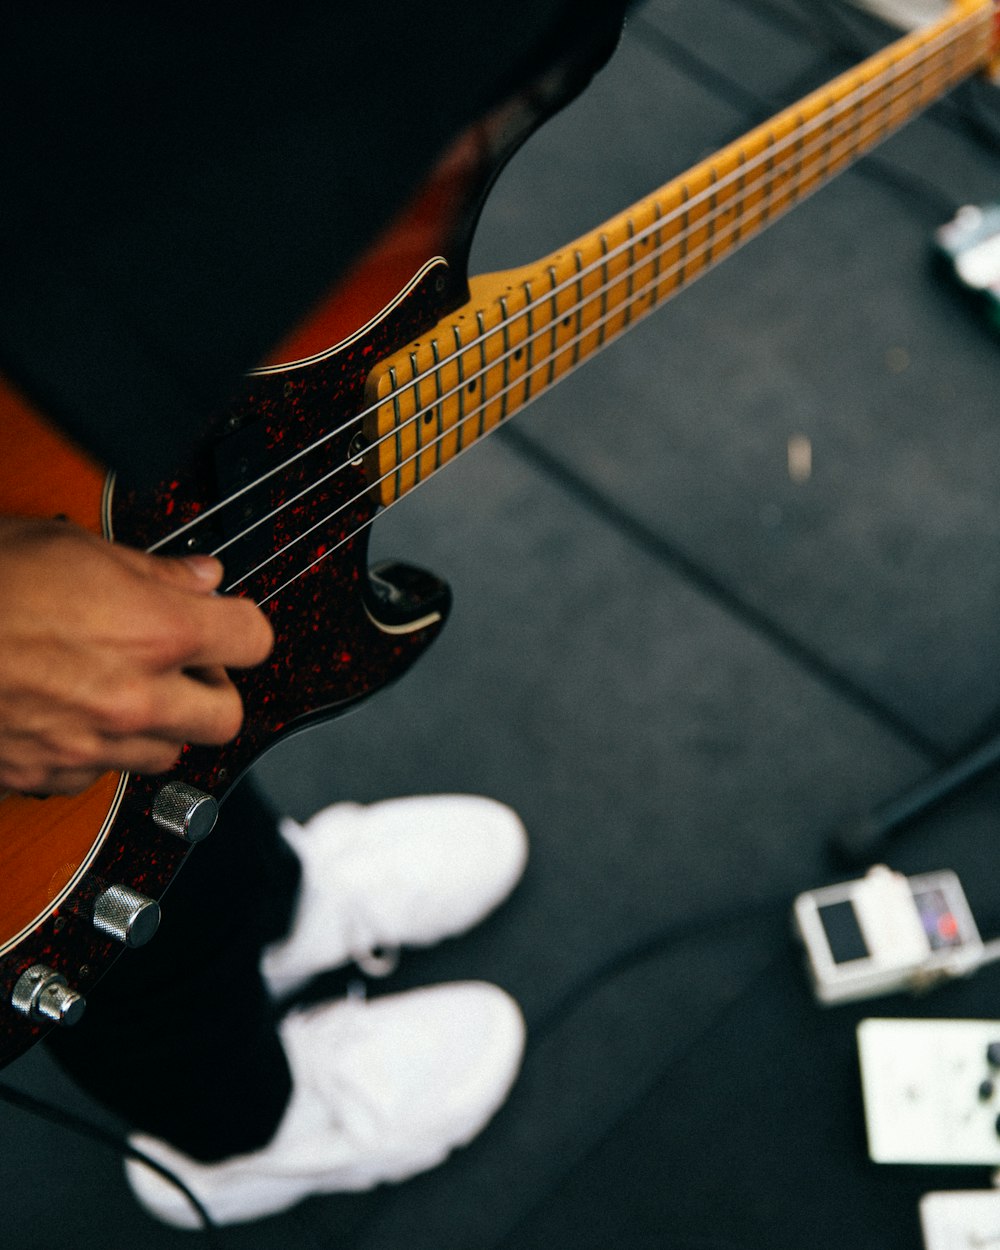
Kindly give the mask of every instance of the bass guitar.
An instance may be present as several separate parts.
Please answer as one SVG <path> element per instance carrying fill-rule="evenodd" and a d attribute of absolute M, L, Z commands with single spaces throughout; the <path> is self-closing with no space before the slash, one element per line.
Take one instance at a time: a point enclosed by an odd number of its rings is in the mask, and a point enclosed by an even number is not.
<path fill-rule="evenodd" d="M 80 796 L 41 798 L 0 791 L 0 1066 L 25 1051 L 47 1028 L 76 1020 L 87 992 L 123 949 L 153 936 L 161 896 L 196 842 L 210 832 L 219 804 L 244 772 L 274 741 L 360 701 L 401 674 L 441 630 L 450 606 L 447 586 L 424 571 L 396 563 L 368 568 L 367 537 L 372 520 L 872 148 L 964 78 L 994 65 L 1000 48 L 1000 19 L 995 0 L 958 0 L 943 19 L 901 39 L 579 239 L 527 267 L 469 278 L 466 257 L 477 210 L 499 167 L 534 127 L 581 87 L 580 68 L 556 70 L 461 137 L 404 215 L 300 332 L 254 372 L 187 458 L 148 492 L 128 491 L 83 457 L 10 391 L 0 390 L 0 511 L 7 515 L 62 516 L 108 539 L 164 555 L 212 552 L 224 560 L 227 593 L 252 597 L 269 616 L 277 643 L 267 663 L 237 677 L 246 712 L 240 736 L 223 748 L 188 748 L 167 776 L 107 775 Z"/>

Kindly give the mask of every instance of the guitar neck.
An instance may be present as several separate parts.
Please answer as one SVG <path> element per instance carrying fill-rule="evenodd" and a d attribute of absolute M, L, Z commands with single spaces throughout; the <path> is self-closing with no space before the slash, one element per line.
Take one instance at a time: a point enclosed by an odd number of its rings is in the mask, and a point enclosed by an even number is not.
<path fill-rule="evenodd" d="M 944 19 L 903 38 L 763 124 L 585 236 L 532 265 L 470 280 L 471 299 L 422 338 L 381 363 L 367 381 L 368 467 L 377 480 L 381 503 L 390 505 L 474 443 L 882 141 L 960 81 L 988 65 L 996 54 L 998 18 L 994 0 L 959 0 Z"/>

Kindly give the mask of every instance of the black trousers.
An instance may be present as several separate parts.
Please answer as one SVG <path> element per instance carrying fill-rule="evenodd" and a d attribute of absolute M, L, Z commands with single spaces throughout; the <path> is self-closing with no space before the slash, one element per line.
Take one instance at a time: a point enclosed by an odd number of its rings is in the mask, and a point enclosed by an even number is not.
<path fill-rule="evenodd" d="M 290 921 L 299 879 L 299 863 L 278 833 L 275 815 L 250 783 L 244 783 L 224 802 L 216 830 L 193 853 L 163 899 L 161 929 L 145 948 L 124 953 L 112 970 L 89 995 L 87 1013 L 76 1028 L 50 1036 L 48 1048 L 62 1068 L 90 1095 L 126 1120 L 129 1126 L 157 1136 L 200 1161 L 210 1162 L 265 1146 L 278 1126 L 290 1094 L 291 1079 L 276 1030 L 276 1016 L 257 969 L 262 947 L 284 934 Z"/>

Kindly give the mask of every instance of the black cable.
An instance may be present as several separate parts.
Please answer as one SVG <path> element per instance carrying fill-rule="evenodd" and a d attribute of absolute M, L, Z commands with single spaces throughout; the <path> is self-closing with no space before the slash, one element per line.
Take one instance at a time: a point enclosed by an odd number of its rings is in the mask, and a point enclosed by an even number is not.
<path fill-rule="evenodd" d="M 575 985 L 569 987 L 529 1029 L 529 1049 L 556 1028 L 583 1002 L 620 974 L 686 940 L 696 940 L 706 935 L 757 918 L 789 911 L 789 896 L 783 896 L 743 904 L 698 917 L 694 922 L 690 917 L 675 919 L 643 939 L 610 956 L 606 961 L 591 970 Z"/>
<path fill-rule="evenodd" d="M 766 916 L 788 908 L 788 897 L 782 896 L 724 909 L 698 918 L 674 920 L 637 943 L 615 953 L 568 989 L 530 1028 L 528 1049 L 532 1049 L 582 1003 L 623 972 L 663 952 L 669 947 L 750 920 L 756 916 Z M 148 1166 L 182 1193 L 199 1217 L 205 1244 L 215 1250 L 224 1250 L 218 1228 L 201 1202 L 176 1175 L 117 1134 L 41 1099 L 0 1082 L 0 1100 L 15 1108 L 105 1146 L 126 1158 L 134 1159 Z M 709 1028 L 732 1007 L 734 1003 L 725 1003 L 709 1024 Z M 774 961 L 775 955 L 762 971 L 752 978 L 752 986 Z M 736 1001 L 743 999 L 750 986 L 738 994 Z"/>
<path fill-rule="evenodd" d="M 531 1052 L 584 1002 L 621 974 L 683 942 L 692 941 L 751 920 L 781 914 L 789 909 L 789 896 L 785 894 L 723 909 L 696 918 L 677 918 L 636 943 L 616 952 L 570 987 L 530 1027 L 526 1051 Z M 153 1169 L 182 1193 L 201 1219 L 205 1244 L 216 1250 L 224 1250 L 219 1230 L 200 1201 L 176 1175 L 114 1133 L 22 1091 L 0 1083 L 0 1101 L 108 1147 Z M 694 1039 L 658 1071 L 656 1080 L 685 1060 L 702 1036 L 721 1022 L 745 1000 L 788 948 L 784 947 L 769 957 L 735 996 L 720 1005 Z M 588 1154 L 597 1149 L 603 1136 L 588 1149 Z M 531 1210 L 518 1221 L 518 1227 L 530 1217 Z M 636 1106 L 644 1091 L 632 1101 Z"/>
<path fill-rule="evenodd" d="M 130 1158 L 142 1163 L 161 1176 L 181 1192 L 201 1220 L 205 1243 L 215 1250 L 223 1250 L 218 1228 L 203 1205 L 185 1184 L 169 1170 L 133 1146 L 121 1136 L 72 1113 L 5 1084 L 0 1084 L 0 1101 L 110 1148 L 125 1158 Z"/>
<path fill-rule="evenodd" d="M 684 1063 L 694 1051 L 705 1035 L 723 1023 L 754 993 L 763 979 L 770 974 L 779 956 L 774 954 L 753 974 L 739 992 L 719 1006 L 706 1023 L 677 1054 L 673 1055 L 657 1072 L 652 1081 L 659 1082 L 669 1072 Z M 651 1087 L 651 1083 L 638 1092 L 623 1109 L 620 1115 L 583 1151 L 582 1159 L 592 1157 L 612 1135 L 624 1118 L 642 1102 Z M 541 1196 L 523 1212 L 512 1227 L 502 1234 L 500 1240 L 492 1243 L 490 1250 L 501 1250 L 506 1246 L 516 1246 L 519 1230 L 526 1226 L 547 1196 Z M 727 1250 L 731 1243 L 708 1241 L 705 1250 Z M 740 1250 L 734 1243 L 731 1250 Z M 653 954 L 652 950 L 646 950 L 646 954 Z"/>
<path fill-rule="evenodd" d="M 1000 763 L 1000 736 L 995 736 L 915 785 L 904 790 L 871 811 L 839 828 L 830 837 L 830 848 L 838 862 L 855 866 L 876 857 L 890 837 Z M 752 123 L 762 121 L 782 107 L 781 102 L 761 96 L 716 68 L 640 15 L 630 27 L 640 41 L 667 58 L 705 89 L 741 112 Z M 901 197 L 908 209 L 916 198 L 933 212 L 936 223 L 953 217 L 959 205 L 925 177 L 903 169 L 879 155 L 869 154 L 852 167 L 860 176 L 872 178 Z M 995 155 L 1000 153 L 1000 131 L 985 114 L 982 84 L 971 79 L 929 109 L 941 123 L 968 136 Z M 801 0 L 813 15 L 821 16 L 835 56 L 854 62 L 874 51 L 861 40 L 839 6 L 829 0 Z M 522 437 L 522 451 L 531 441 Z"/>
<path fill-rule="evenodd" d="M 952 763 L 893 796 L 858 818 L 846 823 L 831 835 L 829 845 L 838 861 L 852 867 L 871 862 L 884 851 L 886 843 L 921 816 L 938 806 L 1000 764 L 1000 735 L 996 735 L 960 757 Z"/>
<path fill-rule="evenodd" d="M 644 961 L 664 952 L 667 948 L 752 919 L 788 910 L 790 905 L 788 895 L 784 895 L 722 909 L 696 918 L 676 919 L 639 941 L 614 954 L 584 975 L 576 985 L 571 986 L 534 1023 L 529 1023 L 525 1052 L 527 1056 L 579 1006 L 617 976 Z M 770 956 L 741 989 L 715 1010 L 694 1038 L 657 1071 L 656 1080 L 687 1057 L 705 1034 L 715 1027 L 744 1001 L 787 949 L 784 945 L 779 952 Z M 530 1217 L 535 1205 L 490 1250 L 499 1250 Z M 355 1240 L 380 1217 L 378 1212 L 372 1212 L 355 1228 Z M 644 1090 L 636 1094 L 622 1113 L 622 1117 L 646 1095 Z M 613 1124 L 587 1151 L 588 1155 L 615 1128 Z"/>

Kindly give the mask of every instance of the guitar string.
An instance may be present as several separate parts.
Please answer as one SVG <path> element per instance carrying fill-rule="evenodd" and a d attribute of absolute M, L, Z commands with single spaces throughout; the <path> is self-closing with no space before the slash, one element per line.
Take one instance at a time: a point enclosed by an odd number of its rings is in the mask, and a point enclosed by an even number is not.
<path fill-rule="evenodd" d="M 748 171 L 801 142 L 801 135 L 823 124 L 828 117 L 855 110 L 880 92 L 887 77 L 894 74 L 893 87 L 898 87 L 915 71 L 926 71 L 929 63 L 943 50 L 953 50 L 962 39 L 971 34 L 980 34 L 978 27 L 983 21 L 984 11 L 975 11 L 934 38 L 926 41 L 905 56 L 893 61 L 878 73 L 816 114 L 795 133 L 772 141 L 771 145 L 678 207 L 659 217 L 637 234 L 526 306 L 499 326 L 470 341 L 435 364 L 433 368 L 411 379 L 373 405 L 317 439 L 259 477 L 200 513 L 147 548 L 151 553 L 207 521 L 217 512 L 369 416 L 396 395 L 435 375 L 442 366 L 481 344 L 539 308 L 550 303 L 559 291 L 578 284 L 581 279 L 614 259 L 646 237 L 653 234 L 714 196 L 730 182 L 745 176 Z M 879 107 L 885 113 L 913 90 L 913 83 L 883 97 Z M 689 234 L 704 226 L 707 216 L 688 229 Z M 686 236 L 682 233 L 673 242 L 673 246 L 680 244 Z M 900 74 L 900 66 L 908 67 Z"/>
<path fill-rule="evenodd" d="M 342 513 L 361 501 L 379 486 L 410 465 L 424 457 L 449 438 L 459 439 L 461 428 L 493 406 L 501 403 L 511 392 L 524 387 L 528 379 L 544 371 L 583 340 L 598 332 L 609 323 L 631 311 L 631 305 L 622 303 L 609 310 L 585 329 L 562 342 L 556 349 L 533 363 L 530 369 L 492 393 L 476 407 L 462 414 L 455 424 L 417 446 L 412 453 L 395 461 L 392 467 L 278 549 L 224 587 L 226 593 L 233 591 L 280 556 L 332 522 Z M 692 251 L 670 269 L 663 270 L 631 296 L 633 304 L 639 303 L 662 284 L 668 282 L 683 268 L 689 268 L 726 239 L 727 235 L 737 233 L 739 224 L 735 222 Z M 532 391 L 530 398 L 518 406 L 515 412 L 545 393 L 561 380 L 590 359 L 589 355 L 565 367 L 545 385 Z M 437 405 L 437 401 L 432 408 L 421 410 L 365 450 L 370 450 L 417 422 Z M 372 517 L 343 538 L 295 576 L 300 575 L 354 537 L 372 521 Z M 417 470 L 413 483 L 381 509 L 385 512 L 429 478 L 420 476 Z M 626 318 L 616 331 L 602 340 L 598 347 L 609 346 L 635 322 Z M 283 510 L 284 502 L 229 542 L 248 535 L 262 523 Z M 476 443 L 501 426 L 512 412 L 501 416 L 496 422 L 476 436 Z M 691 282 L 725 257 L 717 256 L 689 276 Z M 346 466 L 342 465 L 319 479 L 320 484 L 340 473 Z M 726 256 L 757 235 L 748 235 L 741 240 L 737 240 Z M 491 365 L 491 369 L 500 367 L 504 357 L 511 355 L 517 349 L 512 348 Z M 629 275 L 623 273 L 608 289 L 625 281 Z M 311 486 L 304 489 L 296 499 L 313 491 Z M 640 317 L 653 310 L 657 305 L 650 304 Z M 670 294 L 677 294 L 682 288 L 679 284 Z M 449 392 L 445 392 L 441 400 L 448 398 Z M 546 327 L 545 334 L 551 333 L 551 327 Z M 274 591 L 266 597 L 271 598 L 278 591 Z M 217 548 L 212 554 L 218 554 L 221 548 Z"/>
<path fill-rule="evenodd" d="M 748 215 L 741 219 L 736 219 L 725 229 L 716 232 L 697 249 L 692 249 L 673 269 L 659 271 L 653 279 L 580 332 L 558 344 L 552 352 L 537 361 L 516 379 L 495 391 L 476 407 L 467 412 L 463 408 L 457 422 L 434 437 L 419 444 L 412 455 L 397 460 L 389 471 L 290 542 L 241 575 L 227 589 L 235 588 L 289 548 L 334 519 L 336 515 L 358 501 L 367 493 L 409 464 L 420 459 L 444 440 L 454 436 L 460 445 L 461 433 L 467 423 L 519 387 L 529 383 L 532 376 L 548 366 L 554 366 L 560 356 L 571 350 L 585 338 L 599 332 L 607 322 L 622 315 L 631 325 L 633 309 L 649 296 L 650 302 L 645 310 L 637 310 L 640 318 L 653 309 L 657 288 L 668 283 L 680 269 L 692 268 L 702 255 L 725 243 L 728 236 L 740 232 L 749 219 Z M 215 549 L 214 555 L 246 537 L 255 529 L 341 472 L 346 466 L 342 465 L 331 470 Z M 437 395 L 433 404 L 403 421 L 364 449 L 368 452 L 430 414 L 444 402 L 453 397 L 463 388 L 461 384 Z M 466 386 L 483 374 L 500 367 L 508 357 L 521 355 L 525 344 L 554 333 L 556 328 L 552 325 L 541 328 L 498 357 L 489 365 L 464 381 Z M 658 255 L 655 251 L 612 278 L 602 290 L 614 290 L 640 270 L 648 268 Z M 797 184 L 787 192 L 789 200 L 781 212 L 800 202 L 819 187 L 807 189 Z M 847 152 L 824 143 L 827 166 L 840 158 Z M 800 181 L 804 181 L 811 170 L 802 160 L 805 153 L 799 151 L 795 159 Z M 787 172 L 788 164 L 776 164 L 771 172 L 776 178 Z M 766 209 L 774 207 L 763 203 L 753 206 L 764 217 Z M 702 227 L 711 224 L 713 217 L 707 216 L 698 224 Z M 563 309 L 563 319 L 569 319 L 575 308 Z M 692 280 L 709 267 L 704 266 L 690 276 Z M 671 250 L 677 246 L 675 242 L 659 250 Z M 598 297 L 599 291 L 587 297 L 591 302 Z M 678 283 L 670 294 L 681 290 Z M 711 263 L 722 257 L 709 258 Z M 415 474 L 419 480 L 419 465 Z"/>
<path fill-rule="evenodd" d="M 624 305 L 619 305 L 598 322 L 594 322 L 584 334 L 563 343 L 553 352 L 534 363 L 531 369 L 490 396 L 483 405 L 463 415 L 457 423 L 416 448 L 410 455 L 396 461 L 392 468 L 268 557 L 225 589 L 234 589 L 262 569 L 274 559 L 328 524 L 349 507 L 361 500 L 380 484 L 392 477 L 407 466 L 430 452 L 445 439 L 459 437 L 459 429 L 485 409 L 501 401 L 504 395 L 524 385 L 527 378 L 544 370 L 560 356 L 571 350 L 577 340 L 595 332 L 601 324 L 621 316 L 626 309 Z M 347 535 L 333 547 L 325 549 L 321 555 L 268 595 L 267 599 L 339 548 L 371 523 L 373 516 Z M 525 406 L 531 399 L 539 397 L 560 380 L 585 362 L 589 356 L 565 368 L 545 385 L 537 389 L 518 408 Z M 384 512 L 429 478 L 420 478 L 418 474 L 402 493 L 383 507 Z M 615 332 L 603 340 L 599 347 L 610 345 L 633 323 L 626 319 Z M 637 293 L 640 300 L 646 291 L 673 275 L 667 271 Z M 705 243 L 700 250 L 689 253 L 686 263 L 689 265 L 713 245 Z M 503 424 L 503 418 L 477 436 L 477 441 Z M 718 257 L 692 275 L 692 280 L 722 257 Z M 735 248 L 749 241 L 749 237 L 735 243 Z M 412 418 L 398 428 L 402 429 L 416 418 Z M 718 243 L 721 236 L 716 236 L 714 243 Z"/>
<path fill-rule="evenodd" d="M 209 518 L 213 514 L 337 435 L 345 432 L 403 391 L 436 374 L 441 366 L 499 333 L 521 318 L 530 316 L 533 310 L 552 301 L 559 291 L 573 285 L 649 235 L 656 232 L 706 199 L 717 194 L 734 177 L 745 177 L 747 170 L 767 160 L 773 160 L 775 154 L 801 141 L 798 135 L 791 135 L 775 142 L 772 135 L 772 145 L 712 186 L 706 188 L 684 204 L 657 219 L 649 226 L 571 277 L 558 287 L 550 290 L 498 326 L 479 338 L 471 340 L 457 351 L 439 361 L 432 369 L 412 378 L 395 391 L 388 394 L 370 408 L 356 415 L 255 480 L 158 541 L 149 550 L 153 551 Z M 927 41 L 906 58 L 901 58 L 864 84 L 864 90 L 857 89 L 829 106 L 825 113 L 835 113 L 854 97 L 859 101 L 869 98 L 880 90 L 880 80 L 934 45 L 934 41 Z M 908 85 L 894 95 L 884 96 L 880 104 L 881 111 L 886 113 L 913 88 Z M 811 120 L 810 127 L 814 128 L 823 122 L 824 115 L 822 111 Z M 953 43 L 957 43 L 959 36 L 953 27 L 948 33 Z M 894 86 L 902 84 L 904 76 L 897 74 Z M 707 218 L 703 218 L 696 224 L 699 229 Z M 937 42 L 941 44 L 948 41 L 942 36 Z M 685 238 L 683 234 L 677 240 L 678 245 Z"/>
<path fill-rule="evenodd" d="M 630 302 L 622 301 L 579 332 L 558 344 L 553 351 L 533 362 L 529 369 L 488 396 L 476 407 L 467 412 L 463 411 L 455 424 L 419 445 L 413 453 L 396 461 L 390 469 L 315 523 L 226 586 L 227 592 L 235 589 L 264 568 L 275 559 L 331 522 L 341 513 L 360 501 L 374 489 L 409 465 L 431 452 L 447 438 L 460 439 L 460 432 L 468 422 L 502 401 L 511 392 L 526 385 L 533 376 L 555 364 L 584 339 L 600 332 L 607 323 L 619 317 L 625 318 L 621 327 L 597 346 L 609 345 L 636 320 L 630 315 L 647 297 L 655 295 L 658 288 L 666 284 L 682 270 L 692 268 L 704 256 L 727 242 L 729 237 L 740 233 L 751 218 L 750 213 L 741 218 L 736 218 L 666 270 L 661 270 L 649 281 L 628 296 Z M 333 478 L 360 457 L 337 467 L 277 507 L 215 550 L 214 555 L 247 535 L 288 506 L 309 494 L 318 486 Z M 421 409 L 364 450 L 370 451 L 433 412 L 440 404 L 461 390 L 461 386 L 441 393 L 429 407 Z M 614 277 L 601 289 L 605 292 L 620 286 L 640 270 L 647 269 L 661 252 L 676 250 L 676 239 Z M 552 335 L 552 325 L 543 328 L 504 353 L 475 376 L 502 367 L 504 359 L 518 353 L 529 340 Z M 815 186 L 807 189 L 798 184 L 787 191 L 788 202 L 777 211 L 783 213 L 799 203 L 819 189 L 822 184 L 818 181 Z M 690 275 L 691 282 L 739 246 L 757 235 L 753 234 L 739 239 L 721 256 L 709 256 L 709 262 Z M 831 164 L 854 151 L 853 142 L 843 145 L 839 149 L 824 142 L 826 164 Z M 588 356 L 555 375 L 546 386 L 535 390 L 525 402 L 543 394 L 555 383 L 585 361 Z M 792 163 L 797 166 L 805 153 L 797 151 L 794 161 L 775 166 L 771 173 L 774 177 L 785 173 Z M 333 547 L 326 550 L 321 558 L 325 558 L 371 522 L 366 522 Z M 765 217 L 767 209 L 774 215 L 774 205 L 754 205 L 754 216 Z M 637 311 L 640 319 L 657 306 L 651 297 L 647 309 Z M 803 183 L 812 170 L 803 163 L 799 171 Z M 602 291 L 594 291 L 579 308 L 595 301 Z M 415 486 L 422 483 L 418 468 L 415 482 L 403 493 L 410 493 Z M 697 224 L 703 230 L 713 218 L 706 216 Z M 494 426 L 477 436 L 477 440 L 498 427 Z M 669 294 L 677 294 L 682 286 L 678 283 Z M 383 507 L 383 511 L 397 502 L 398 498 Z M 563 311 L 562 317 L 573 312 L 573 308 Z M 752 185 L 746 188 L 751 194 L 756 187 Z M 769 219 L 776 219 L 777 213 Z"/>
<path fill-rule="evenodd" d="M 463 416 L 456 425 L 442 432 L 395 465 L 388 471 L 263 561 L 226 589 L 233 589 L 258 572 L 274 559 L 327 525 L 346 509 L 363 499 L 381 483 L 393 476 L 402 468 L 426 454 L 444 439 L 457 436 L 458 426 L 478 415 L 478 409 Z M 370 526 L 377 518 L 430 479 L 430 475 L 424 478 L 417 477 L 405 491 L 362 522 L 331 546 L 325 546 L 317 557 L 299 569 L 256 603 L 261 606 L 326 559 Z M 545 358 L 536 362 L 528 373 L 510 383 L 492 396 L 483 407 L 488 407 L 498 402 L 503 394 L 524 385 L 526 376 L 543 371 L 559 356 L 572 349 L 573 341 L 567 341 Z M 567 376 L 589 360 L 589 356 L 573 363 L 532 393 L 531 399 L 538 398 Z M 633 324 L 627 320 L 601 343 L 601 347 L 610 345 Z M 500 428 L 506 422 L 501 419 L 478 436 L 478 441 Z M 602 319 L 606 321 L 622 315 L 625 306 L 620 305 Z M 646 290 L 664 280 L 670 274 L 662 273 L 646 286 Z M 691 278 L 708 271 L 709 266 L 724 258 L 718 256 Z M 734 243 L 735 250 L 756 236 L 748 236 Z M 698 257 L 699 252 L 691 252 L 687 258 L 687 264 Z M 711 241 L 701 247 L 701 254 L 711 249 Z M 593 323 L 583 337 L 594 332 L 597 323 Z"/>
<path fill-rule="evenodd" d="M 367 525 L 371 524 L 371 521 L 375 519 L 373 517 L 365 522 L 364 526 L 359 526 L 357 530 L 355 530 L 353 534 L 348 537 L 353 538 L 362 529 L 367 527 Z M 611 282 L 607 284 L 609 288 L 620 283 L 625 276 L 624 274 L 619 276 Z M 455 433 L 457 428 L 455 426 L 452 430 L 444 432 L 439 438 L 434 440 L 436 443 L 441 438 L 443 438 Z M 302 570 L 297 574 L 295 578 L 290 579 L 290 581 L 293 581 L 299 576 L 303 575 L 310 568 L 314 565 L 319 562 L 318 560 L 313 562 L 313 565 L 307 566 L 307 568 Z M 568 344 L 557 350 L 552 355 L 550 359 L 555 359 L 559 355 L 561 351 L 565 351 L 567 346 L 571 346 L 571 344 Z M 422 448 L 419 449 L 417 455 L 424 454 L 430 445 L 429 443 Z M 320 441 L 326 441 L 330 438 L 335 437 L 337 432 L 335 432 L 323 437 L 325 438 Z M 546 386 L 537 392 L 536 394 L 539 395 L 543 394 L 550 387 Z M 226 506 L 224 505 L 232 501 L 231 499 L 224 501 L 220 501 L 219 507 Z M 278 589 L 271 593 L 273 594 L 268 596 L 269 599 L 272 595 L 276 594 L 284 587 L 279 587 Z M 608 343 L 614 342 L 618 334 L 608 339 Z M 706 219 L 702 219 L 702 221 L 698 223 L 698 227 L 703 227 L 705 220 Z M 361 418 L 355 417 L 352 422 L 347 422 L 348 425 L 352 424 Z M 523 377 L 522 379 L 518 379 L 518 382 L 511 385 L 517 385 L 524 381 Z M 619 308 L 616 312 L 617 316 L 621 314 L 621 309 Z M 301 454 L 306 454 L 312 448 L 308 448 Z M 414 385 L 416 378 L 415 380 L 407 384 L 407 386 Z M 431 374 L 437 371 L 438 366 L 436 366 L 434 370 L 430 371 Z M 546 297 L 546 301 L 539 301 L 539 303 L 543 302 L 547 302 L 551 295 Z M 417 481 L 416 485 L 422 484 L 422 481 Z M 165 543 L 169 539 L 165 539 L 160 541 Z M 623 332 L 626 327 L 622 327 L 622 331 L 619 331 L 619 333 Z M 276 472 L 280 470 L 283 466 L 279 466 Z M 538 368 L 531 370 L 532 372 L 536 372 Z M 633 268 L 639 268 L 645 266 L 636 266 Z M 662 274 L 657 276 L 662 280 Z M 467 420 L 467 417 L 464 417 L 460 420 Z M 797 194 L 797 192 L 792 192 L 793 196 Z M 699 271 L 700 272 L 706 272 L 707 269 Z M 493 429 L 485 432 L 487 433 L 492 432 Z M 393 501 L 393 503 L 400 501 L 398 499 Z M 349 539 L 344 539 L 343 542 L 349 541 Z M 470 416 L 477 415 L 474 413 L 470 414 Z M 499 428 L 499 424 L 495 427 L 491 427 L 494 428 Z M 648 257 L 645 263 L 648 263 L 649 258 Z M 290 584 L 290 582 L 286 582 L 284 585 Z M 546 333 L 551 329 L 547 328 Z M 391 503 L 388 507 L 394 506 Z M 432 407 L 437 406 L 437 402 Z M 251 489 L 253 484 L 247 489 Z M 537 367 L 542 368 L 541 364 Z M 499 331 L 493 331 L 494 334 Z M 266 599 L 260 602 L 266 602 Z M 342 545 L 342 543 L 339 543 L 338 546 Z M 674 246 L 676 246 L 676 242 L 675 240 Z M 572 368 L 576 368 L 575 364 Z M 560 375 L 560 378 L 565 375 Z M 383 399 L 382 403 L 386 402 Z M 386 477 L 392 474 L 387 474 Z M 653 255 L 651 252 L 650 257 Z M 791 205 L 787 206 L 791 208 Z M 692 275 L 695 277 L 698 275 Z M 593 332 L 592 328 L 590 332 Z M 379 480 L 385 480 L 384 478 Z M 154 550 L 151 547 L 150 550 Z M 665 250 L 664 248 L 660 250 Z M 490 402 L 495 402 L 494 400 Z M 346 466 L 342 466 L 342 468 L 344 467 Z M 546 363 L 548 362 L 541 362 Z M 739 246 L 739 244 L 736 245 Z M 392 471 L 395 472 L 395 470 Z M 423 479 L 426 480 L 428 479 Z M 161 544 L 156 544 L 159 545 Z"/>
<path fill-rule="evenodd" d="M 434 410 L 466 389 L 472 389 L 478 380 L 511 359 L 518 359 L 527 345 L 558 332 L 558 323 L 569 320 L 650 265 L 666 252 L 682 247 L 687 237 L 708 228 L 713 233 L 708 250 L 724 241 L 724 233 L 714 231 L 715 222 L 732 212 L 732 206 L 716 205 L 715 209 L 688 226 L 688 235 L 677 236 L 637 259 L 572 305 L 558 309 L 551 322 L 533 331 L 485 365 L 462 377 L 458 384 L 436 394 L 434 401 L 365 446 L 359 455 L 329 470 L 213 549 L 211 554 L 218 556 L 284 510 L 292 506 L 345 470 L 363 454 L 370 452 L 412 424 L 433 414 Z M 416 375 L 392 391 L 375 405 L 352 418 L 335 432 L 344 432 L 412 388 L 432 378 L 438 381 L 446 366 L 506 330 L 540 306 L 552 307 L 560 291 L 579 286 L 583 278 L 653 233 L 668 219 L 666 215 L 593 264 L 575 273 L 570 280 L 550 289 L 544 296 L 528 303 L 522 311 L 512 315 L 498 327 L 462 345 L 456 352 L 441 358 L 434 367 Z M 773 183 L 797 165 L 796 177 L 801 185 L 815 172 L 806 162 L 818 151 L 822 152 L 827 167 L 847 153 L 856 141 L 859 150 L 875 133 L 882 133 L 884 123 L 872 118 L 875 124 L 866 131 L 845 119 L 822 136 L 817 145 L 796 145 L 793 160 L 773 161 L 761 180 L 741 186 L 741 199 L 751 195 L 766 185 L 768 197 L 773 197 L 777 189 Z M 773 204 L 761 201 L 733 221 L 732 233 L 738 233 L 756 216 L 762 227 L 773 210 Z M 580 342 L 601 327 L 608 318 L 600 318 L 544 360 L 549 364 L 559 352 Z M 663 283 L 698 257 L 697 251 L 687 251 L 684 260 L 674 270 L 658 272 L 657 279 Z M 506 387 L 469 413 L 463 412 L 455 428 L 462 425 L 511 388 Z M 834 144 L 845 131 L 850 131 L 853 144 L 834 153 Z M 783 191 L 798 203 L 808 194 L 800 184 Z M 643 288 L 638 295 L 632 291 L 627 298 L 634 304 L 641 303 L 648 288 Z M 315 450 L 331 436 L 327 435 L 298 455 Z M 620 309 L 632 307 L 623 301 L 610 315 L 618 315 Z M 683 208 L 690 214 L 692 199 Z M 711 189 L 717 193 L 721 182 Z M 533 369 L 521 377 L 530 377 Z M 245 488 L 250 489 L 263 479 Z M 672 293 L 680 289 L 680 282 Z"/>
<path fill-rule="evenodd" d="M 740 183 L 760 165 L 766 165 L 767 180 L 775 156 L 791 148 L 797 155 L 803 148 L 802 137 L 826 124 L 830 116 L 837 119 L 833 126 L 824 129 L 821 139 L 824 145 L 837 127 L 857 125 L 848 115 L 857 113 L 858 104 L 866 104 L 873 96 L 880 95 L 879 108 L 884 114 L 912 91 L 927 86 L 929 62 L 942 50 L 951 51 L 965 34 L 981 32 L 964 30 L 959 25 L 942 34 L 937 41 L 928 40 L 897 61 L 893 61 L 859 87 L 834 100 L 804 123 L 800 117 L 797 131 L 776 139 L 763 149 L 629 237 L 612 249 L 530 302 L 495 328 L 455 349 L 435 363 L 433 367 L 389 392 L 365 415 L 437 373 L 443 365 L 457 360 L 469 350 L 551 302 L 555 296 L 579 284 L 580 280 L 599 270 L 666 226 L 687 215 L 707 201 L 711 203 L 733 183 Z M 697 231 L 708 218 L 703 217 L 676 236 L 675 245 Z M 894 93 L 883 94 L 883 81 L 893 74 L 892 86 L 901 88 Z M 948 68 L 940 76 L 942 86 L 953 69 L 950 61 Z M 638 204 L 655 201 L 657 191 Z M 908 114 L 893 124 L 901 125 L 913 115 Z M 973 25 L 973 19 L 966 18 L 966 26 Z M 916 83 L 904 81 L 915 76 Z"/>

